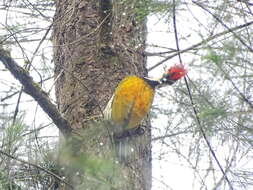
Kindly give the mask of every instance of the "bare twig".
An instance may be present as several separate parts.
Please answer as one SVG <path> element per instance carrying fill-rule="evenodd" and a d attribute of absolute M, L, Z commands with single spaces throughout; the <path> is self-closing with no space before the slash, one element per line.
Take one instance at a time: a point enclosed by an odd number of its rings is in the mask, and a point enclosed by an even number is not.
<path fill-rule="evenodd" d="M 54 177 L 63 183 L 64 183 L 73 189 L 73 186 L 61 178 L 61 177 L 54 173 L 42 167 L 32 163 L 30 163 L 24 160 L 22 160 L 11 155 L 1 150 L 0 149 L 0 154 L 4 155 L 12 159 L 27 165 L 37 168 L 45 172 Z"/>
<path fill-rule="evenodd" d="M 0 99 L 0 102 L 4 102 L 6 100 L 11 98 L 20 92 L 18 91 L 13 92 L 12 94 L 8 95 L 5 97 Z"/>
<path fill-rule="evenodd" d="M 201 124 L 200 119 L 197 112 L 195 105 L 193 101 L 192 95 L 188 84 L 187 79 L 188 78 L 184 77 L 185 84 L 186 84 L 190 100 L 192 107 L 197 123 L 198 126 L 205 141 L 212 155 L 220 170 L 223 175 L 224 178 L 228 184 L 231 190 L 233 190 L 233 187 L 230 181 L 227 176 L 227 170 L 225 171 L 221 165 L 219 160 L 211 145 Z M 178 56 L 180 63 L 181 64 L 182 64 L 182 60 L 180 52 L 178 36 L 176 21 L 176 15 L 175 4 L 175 0 L 173 0 L 173 5 L 174 3 L 173 10 L 173 21 L 175 38 L 176 42 L 176 46 L 178 51 Z"/>
<path fill-rule="evenodd" d="M 227 34 L 235 31 L 251 25 L 253 24 L 253 21 L 251 21 L 246 23 L 229 29 L 215 35 L 209 37 L 189 47 L 185 49 L 177 51 L 177 52 L 169 56 L 168 56 L 164 59 L 153 66 L 149 68 L 148 67 L 148 71 L 150 71 L 172 58 L 180 54 L 187 52 L 196 48 L 219 37 Z"/>
<path fill-rule="evenodd" d="M 33 81 L 32 77 L 9 56 L 7 52 L 2 49 L 0 49 L 0 60 L 16 79 L 18 79 L 23 86 L 25 92 L 33 97 L 38 103 L 41 107 L 48 115 L 53 121 L 61 132 L 66 137 L 69 135 L 72 130 L 70 125 L 68 121 L 64 118 L 62 116 L 55 106 L 50 100 L 46 92 L 41 89 L 38 84 Z"/>
<path fill-rule="evenodd" d="M 253 103 L 242 93 L 233 81 L 224 70 L 220 67 L 218 67 L 222 72 L 225 76 L 227 80 L 229 80 L 234 88 L 239 94 L 243 101 L 247 103 L 252 110 L 253 110 Z"/>
<path fill-rule="evenodd" d="M 180 131 L 175 133 L 167 134 L 160 136 L 159 136 L 152 138 L 152 142 L 155 141 L 159 140 L 163 140 L 167 138 L 172 138 L 170 137 L 178 136 L 182 134 L 190 133 L 192 131 L 186 130 L 182 131 Z"/>
<path fill-rule="evenodd" d="M 21 91 L 19 90 L 16 91 L 11 94 L 7 95 L 7 96 L 0 99 L 0 103 L 1 102 L 7 101 L 6 100 L 11 98 L 16 95 Z M 53 78 L 54 77 L 49 77 L 45 79 L 42 79 L 44 80 L 39 83 L 41 83 L 49 80 Z M 51 91 L 50 89 L 47 93 L 49 94 Z"/>
<path fill-rule="evenodd" d="M 241 37 L 235 33 L 233 29 L 229 27 L 218 17 L 205 7 L 201 4 L 195 1 L 192 1 L 193 3 L 197 5 L 201 8 L 207 12 L 215 19 L 224 27 L 231 33 L 233 34 L 235 38 L 239 40 L 245 47 L 247 47 L 248 50 L 253 53 L 253 48 L 250 46 L 244 41 L 243 41 Z"/>

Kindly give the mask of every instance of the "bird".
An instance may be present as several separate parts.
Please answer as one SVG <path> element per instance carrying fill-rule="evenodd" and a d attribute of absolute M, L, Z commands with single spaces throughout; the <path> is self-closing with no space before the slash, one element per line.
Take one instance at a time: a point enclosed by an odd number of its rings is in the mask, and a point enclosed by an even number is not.
<path fill-rule="evenodd" d="M 186 75 L 187 71 L 183 64 L 176 64 L 168 69 L 159 79 L 152 79 L 147 77 L 129 76 L 126 77 L 119 83 L 114 92 L 104 111 L 104 115 L 105 119 L 110 121 L 114 127 L 116 132 L 120 132 L 124 130 L 132 129 L 136 129 L 140 124 L 142 120 L 146 117 L 149 112 L 152 105 L 156 89 L 168 85 L 172 85 L 178 80 Z"/>
<path fill-rule="evenodd" d="M 187 71 L 185 67 L 181 64 L 176 64 L 168 69 L 159 79 L 153 79 L 146 77 L 131 76 L 127 76 L 119 83 L 114 92 L 111 98 L 105 108 L 104 113 L 104 119 L 109 121 L 112 128 L 113 133 L 113 137 L 115 148 L 115 152 L 120 162 L 126 163 L 132 158 L 133 151 L 136 146 L 136 142 L 131 140 L 133 136 L 139 136 L 145 132 L 140 125 L 142 121 L 147 115 L 151 108 L 156 89 L 168 85 L 172 85 L 178 80 L 186 75 Z"/>

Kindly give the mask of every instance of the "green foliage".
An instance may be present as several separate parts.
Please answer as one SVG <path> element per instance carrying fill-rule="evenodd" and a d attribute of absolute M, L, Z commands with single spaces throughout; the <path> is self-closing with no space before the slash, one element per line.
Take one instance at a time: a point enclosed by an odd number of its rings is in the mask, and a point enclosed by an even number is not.
<path fill-rule="evenodd" d="M 27 128 L 27 124 L 26 126 L 23 121 L 23 116 L 21 117 L 16 119 L 16 121 L 13 125 L 12 120 L 4 119 L 2 118 L 1 122 L 3 123 L 1 127 L 5 129 L 1 132 L 1 140 L 0 138 L 1 146 L 1 151 L 3 151 L 10 155 L 15 157 L 18 153 L 22 147 L 24 143 L 24 139 L 23 135 Z M 15 166 L 14 161 L 15 160 L 11 159 L 5 155 L 3 155 L 2 157 L 1 155 L 0 166 L 1 170 L 0 171 L 0 189 L 10 189 L 17 190 L 22 189 L 17 185 L 16 181 L 15 176 L 11 173 Z"/>
<path fill-rule="evenodd" d="M 222 64 L 224 60 L 222 55 L 220 55 L 214 50 L 210 48 L 207 50 L 207 54 L 203 56 L 202 55 L 202 60 L 206 60 L 205 61 L 214 63 L 218 65 Z"/>
<path fill-rule="evenodd" d="M 122 167 L 116 159 L 115 156 L 115 152 L 113 146 L 110 142 L 105 142 L 105 140 L 111 140 L 104 136 L 110 131 L 110 130 L 106 124 L 98 122 L 99 123 L 91 123 L 89 128 L 85 129 L 81 129 L 76 131 L 71 138 L 64 142 L 60 145 L 59 154 L 60 155 L 59 162 L 60 168 L 64 168 L 64 175 L 70 175 L 79 178 L 81 182 L 77 187 L 77 189 L 99 189 L 103 190 L 110 189 L 120 189 L 124 183 L 122 172 Z M 78 176 L 74 176 L 77 174 L 78 172 Z"/>
<path fill-rule="evenodd" d="M 221 118 L 226 117 L 227 114 L 225 109 L 223 108 L 218 108 L 204 107 L 206 108 L 202 108 L 198 115 L 201 120 L 206 121 L 210 120 L 214 120 L 218 118 Z"/>
<path fill-rule="evenodd" d="M 14 144 L 17 143 L 22 140 L 23 137 L 22 136 L 23 132 L 27 129 L 27 127 L 22 121 L 22 120 L 18 119 L 20 120 L 17 120 L 12 126 L 12 124 L 7 127 L 5 131 L 5 138 L 9 140 L 7 141 L 10 142 Z"/>
<path fill-rule="evenodd" d="M 21 190 L 22 188 L 9 179 L 8 178 L 4 171 L 0 170 L 0 189 L 3 190 Z"/>
<path fill-rule="evenodd" d="M 172 3 L 167 1 L 163 1 L 147 0 L 135 0 L 134 3 L 134 12 L 135 10 L 137 20 L 140 21 L 144 19 L 146 19 L 147 16 L 151 14 L 161 13 L 165 12 L 169 12 L 169 11 L 172 7 Z M 125 0 L 127 1 L 129 0 Z"/>
<path fill-rule="evenodd" d="M 224 52 L 225 56 L 226 54 L 226 59 L 232 60 L 230 59 L 233 59 L 236 55 L 237 57 L 237 52 L 236 45 L 235 43 L 229 40 L 229 41 L 224 42 L 223 48 Z"/>
<path fill-rule="evenodd" d="M 26 129 L 27 129 L 27 125 L 24 124 L 22 117 L 15 120 L 17 121 L 13 124 L 12 125 L 12 121 L 9 121 L 6 123 L 4 132 L 2 134 L 2 140 L 1 138 L 2 146 L 2 150 L 6 150 L 8 153 L 12 153 L 13 154 L 19 150 L 23 144 L 24 143 L 23 139 L 24 140 L 23 134 Z"/>

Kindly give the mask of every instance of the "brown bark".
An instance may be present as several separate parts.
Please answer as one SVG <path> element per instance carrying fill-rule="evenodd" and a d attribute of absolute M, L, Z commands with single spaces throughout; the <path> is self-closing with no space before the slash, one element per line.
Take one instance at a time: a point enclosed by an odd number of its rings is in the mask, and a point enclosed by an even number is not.
<path fill-rule="evenodd" d="M 147 59 L 140 52 L 144 52 L 146 32 L 144 21 L 138 23 L 135 19 L 136 14 L 132 8 L 135 2 L 131 0 L 127 1 L 113 1 L 112 5 L 109 0 L 103 0 L 99 1 L 91 0 L 56 0 L 56 12 L 54 20 L 54 31 L 53 35 L 54 51 L 55 72 L 56 84 L 56 96 L 58 105 L 61 112 L 70 123 L 73 129 L 79 134 L 77 138 L 81 142 L 76 149 L 70 149 L 79 156 L 65 156 L 65 163 L 71 164 L 79 162 L 73 158 L 80 156 L 86 157 L 83 165 L 92 162 L 97 159 L 112 160 L 116 168 L 110 186 L 119 189 L 151 189 L 151 161 L 150 138 L 150 128 L 148 128 L 143 136 L 134 138 L 131 143 L 136 147 L 137 154 L 133 154 L 128 164 L 115 164 L 112 144 L 110 127 L 106 126 L 102 123 L 97 124 L 91 123 L 97 116 L 102 114 L 102 111 L 113 93 L 115 87 L 121 79 L 127 75 L 133 74 L 142 76 L 146 74 L 145 64 Z M 95 189 L 103 189 L 104 187 L 98 187 L 95 182 L 90 184 Z M 89 184 L 88 178 L 82 178 L 81 183 Z M 73 179 L 69 179 L 73 183 L 78 183 Z M 88 164 L 86 169 L 93 164 Z M 98 177 L 96 172 L 93 176 Z M 82 175 L 87 175 L 83 171 Z M 119 175 L 117 171 L 121 171 Z M 115 179 L 117 176 L 119 180 Z"/>

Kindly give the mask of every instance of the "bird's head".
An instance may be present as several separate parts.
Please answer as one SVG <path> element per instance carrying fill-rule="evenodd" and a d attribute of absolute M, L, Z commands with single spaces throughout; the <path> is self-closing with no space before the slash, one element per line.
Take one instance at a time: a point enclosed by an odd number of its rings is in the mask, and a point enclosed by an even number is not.
<path fill-rule="evenodd" d="M 175 65 L 168 69 L 169 70 L 165 73 L 164 74 L 160 80 L 161 83 L 163 84 L 167 84 L 171 85 L 178 80 L 183 77 L 187 74 L 187 70 L 186 69 L 183 65 L 178 64 L 176 65 Z"/>

